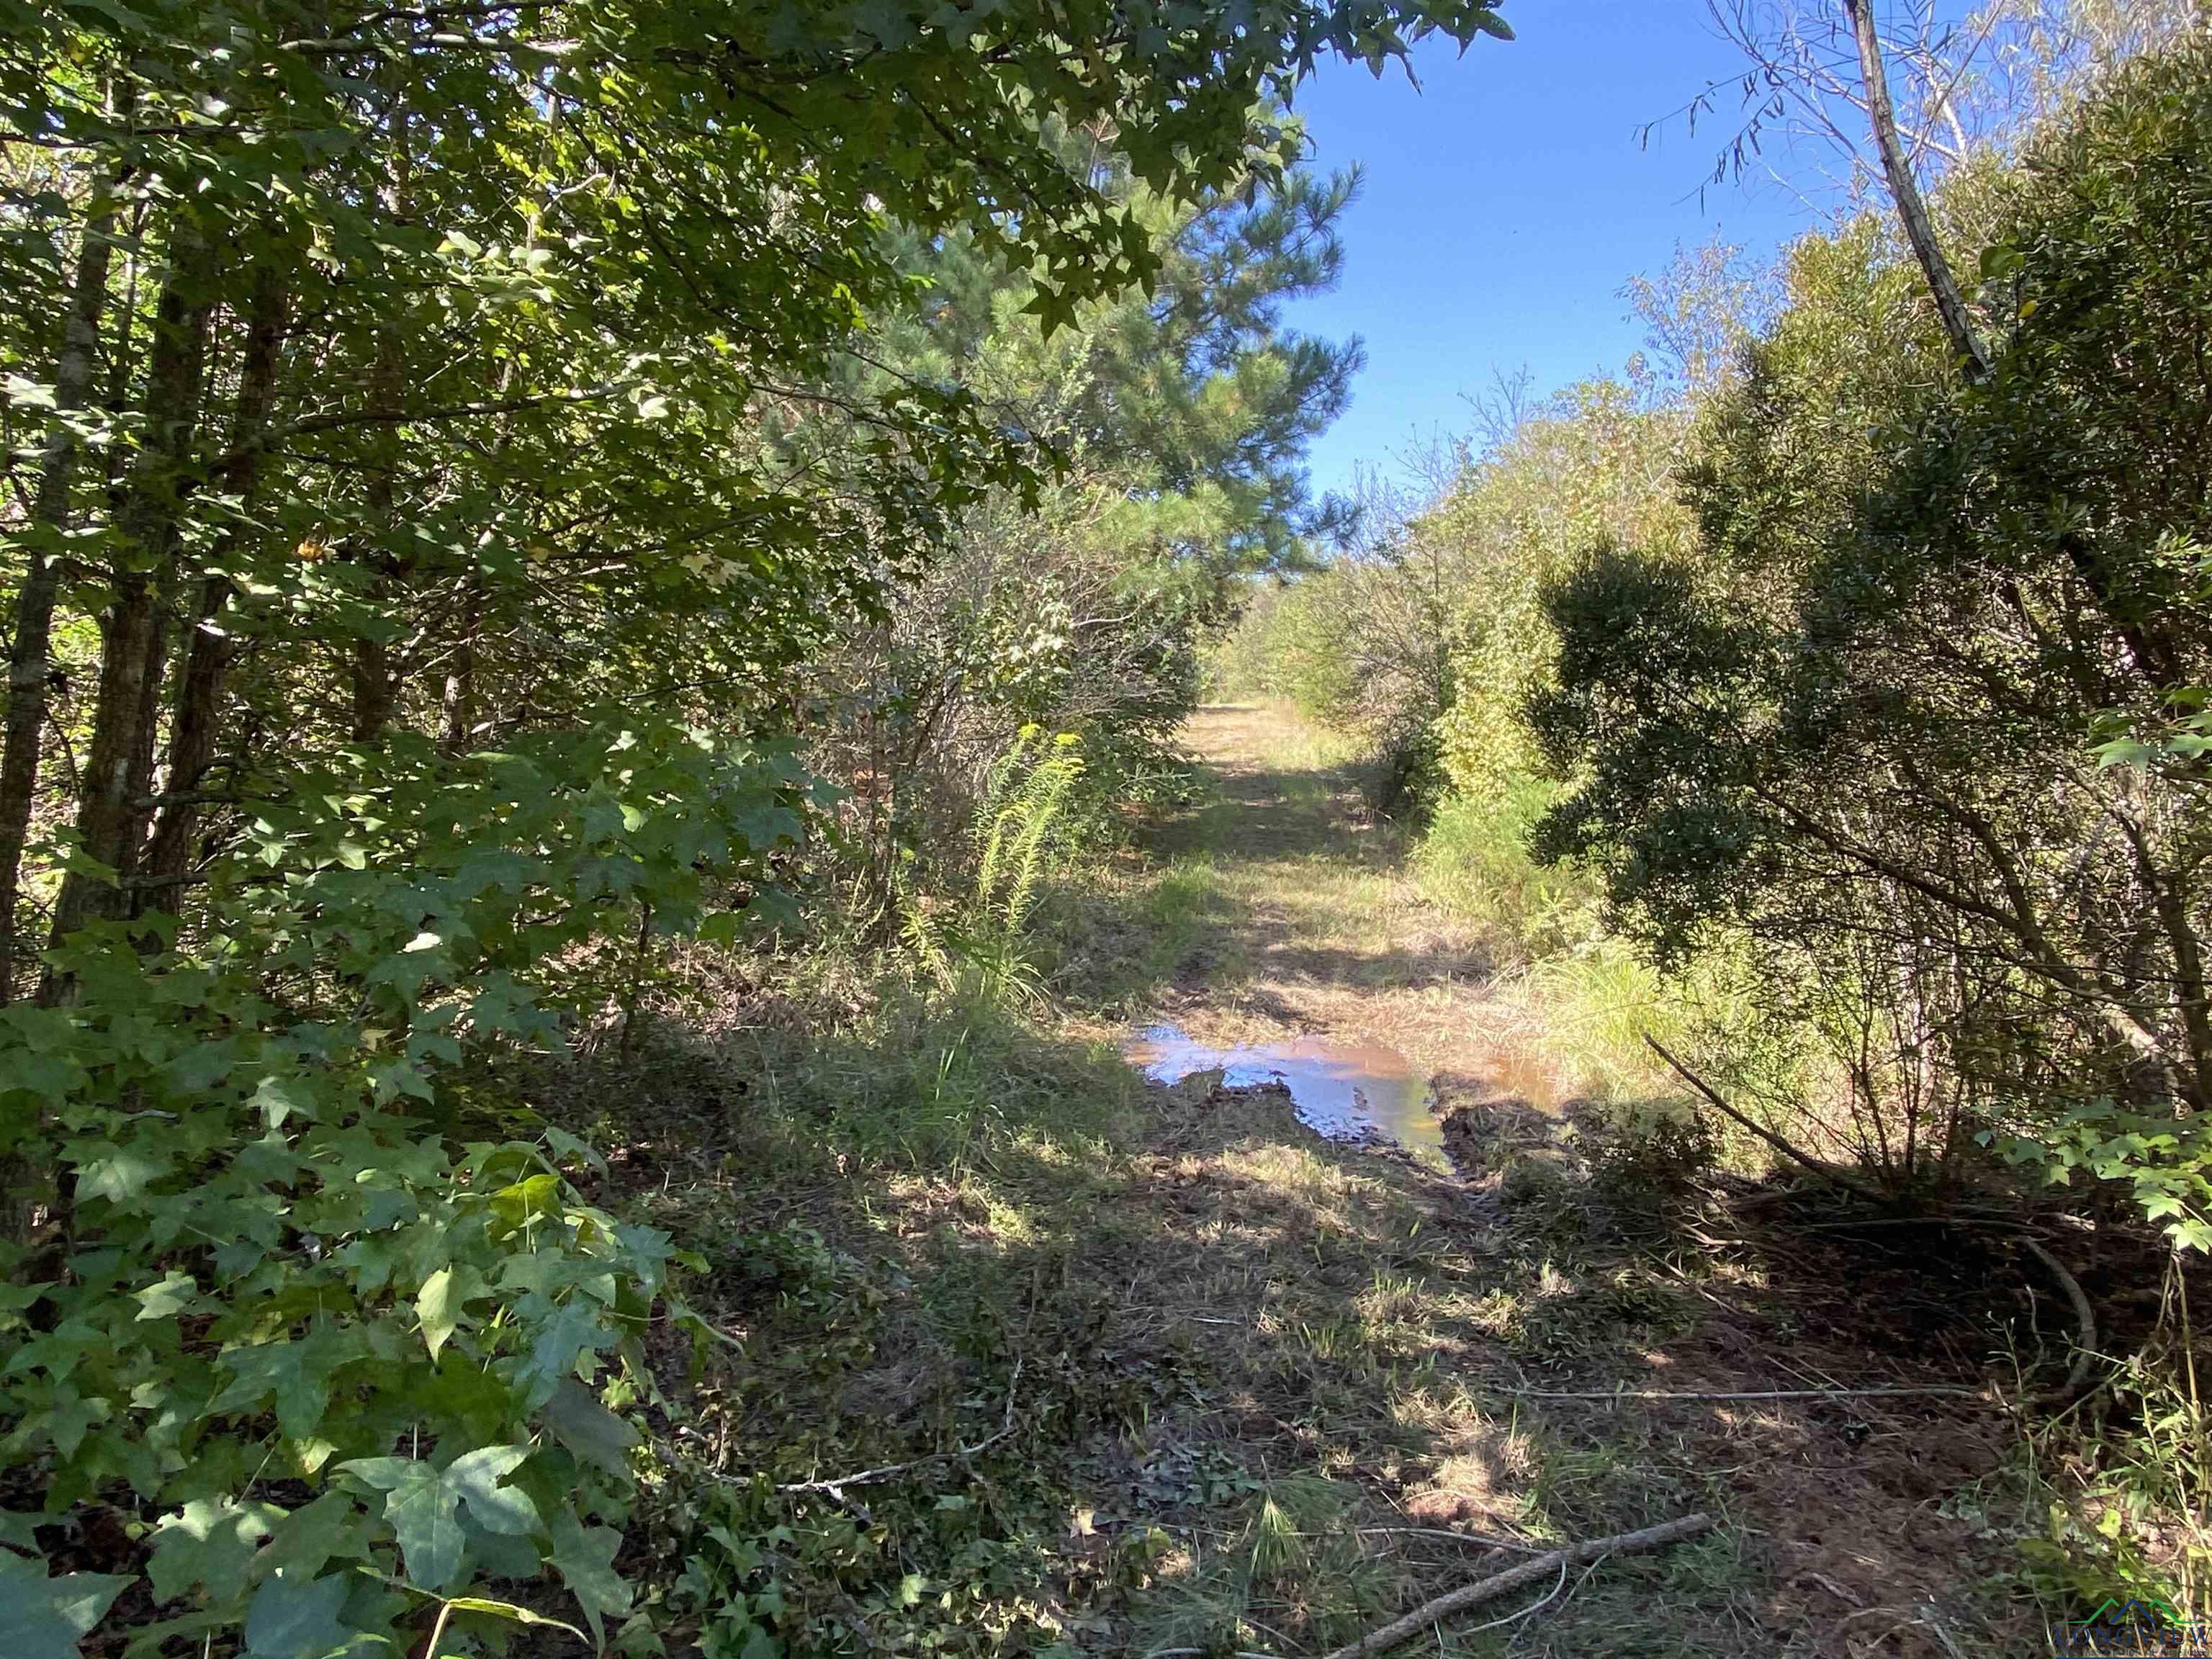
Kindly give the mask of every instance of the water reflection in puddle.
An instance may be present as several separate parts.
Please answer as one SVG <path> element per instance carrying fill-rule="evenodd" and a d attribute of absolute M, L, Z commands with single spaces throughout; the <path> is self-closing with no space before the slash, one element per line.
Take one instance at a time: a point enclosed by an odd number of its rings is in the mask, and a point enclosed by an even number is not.
<path fill-rule="evenodd" d="M 1280 1043 L 1219 1049 L 1196 1042 L 1177 1026 L 1156 1025 L 1142 1030 L 1122 1052 L 1153 1081 L 1171 1085 L 1195 1074 L 1220 1071 L 1225 1087 L 1249 1089 L 1279 1082 L 1289 1090 L 1299 1120 L 1326 1138 L 1345 1141 L 1382 1138 L 1412 1151 L 1443 1155 L 1442 1127 L 1429 1109 L 1427 1085 L 1399 1052 L 1379 1046 L 1307 1036 Z"/>

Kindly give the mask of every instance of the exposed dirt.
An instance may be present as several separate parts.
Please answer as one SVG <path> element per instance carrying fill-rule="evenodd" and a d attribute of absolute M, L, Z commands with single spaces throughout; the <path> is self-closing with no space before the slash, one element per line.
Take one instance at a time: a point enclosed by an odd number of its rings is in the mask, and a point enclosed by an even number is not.
<path fill-rule="evenodd" d="M 1228 1047 L 1310 1036 L 1390 1048 L 1430 1074 L 1455 1180 L 1419 1179 L 1381 1159 L 1389 1180 L 1517 1305 L 1500 1333 L 1463 1332 L 1455 1365 L 1486 1410 L 1437 1422 L 1430 1455 L 1403 1460 L 1384 1483 L 1414 1523 L 1506 1528 L 1526 1521 L 1535 1492 L 1551 1521 L 1587 1533 L 1702 1504 L 1723 1512 L 1731 1554 L 1724 1591 L 1658 1612 L 1636 1643 L 1568 1608 L 1522 1632 L 1522 1651 L 1936 1656 L 2026 1651 L 2042 1639 L 2027 1611 L 1988 1592 L 2012 1557 L 1985 1512 L 2017 1435 L 1990 1382 L 2029 1306 L 2020 1264 L 1975 1237 L 1813 1231 L 1820 1200 L 1748 1186 L 1698 1191 L 1607 1170 L 1607 1127 L 1532 1058 L 1520 1008 L 1492 993 L 1482 941 L 1424 899 L 1402 867 L 1401 839 L 1370 816 L 1343 775 L 1285 763 L 1282 716 L 1264 709 L 1213 708 L 1194 720 L 1188 739 L 1218 781 L 1224 805 L 1187 846 L 1240 901 L 1182 961 L 1155 1007 L 1200 1041 Z M 1874 1389 L 1959 1391 L 1778 1399 L 1559 1400 L 1540 1395 L 1619 1390 L 1713 1396 Z"/>
<path fill-rule="evenodd" d="M 2003 1587 L 2024 1513 L 2011 1421 L 1992 1383 L 2063 1368 L 2056 1305 L 1999 1237 L 1881 1227 L 1846 1231 L 1828 1195 L 1711 1175 L 1692 1137 L 1626 1136 L 1542 1068 L 1523 1001 L 1498 993 L 1480 936 L 1428 901 L 1404 867 L 1405 842 L 1280 714 L 1210 709 L 1189 734 L 1218 792 L 1055 904 L 1049 983 L 1061 1012 L 984 1016 L 832 979 L 781 1004 L 747 990 L 714 1022 L 672 1022 L 629 1069 L 591 1087 L 622 1120 L 609 1183 L 705 1261 L 694 1298 L 726 1338 L 701 1357 L 671 1340 L 662 1383 L 684 1407 L 667 1432 L 717 1480 L 744 1474 L 743 1524 L 784 1527 L 788 1618 L 849 1632 L 845 1651 L 1321 1653 L 1506 1561 L 1483 1538 L 1524 1548 L 1626 1532 L 1702 1509 L 1720 1526 L 1699 1541 L 1613 1562 L 1504 1605 L 1407 1651 L 1574 1659 L 1998 1659 L 2043 1648 L 2033 1612 Z M 1168 1021 L 1216 1051 L 1320 1038 L 1389 1050 L 1432 1080 L 1444 1161 L 1315 1134 L 1280 1085 L 1228 1089 L 1216 1071 L 1152 1087 L 1117 1057 L 1133 1031 Z M 842 1499 L 758 1495 L 849 1469 L 918 1469 Z M 988 1514 L 988 1584 L 931 1540 Z M 633 1540 L 641 1563 L 695 1536 L 678 1492 L 667 1533 Z"/>

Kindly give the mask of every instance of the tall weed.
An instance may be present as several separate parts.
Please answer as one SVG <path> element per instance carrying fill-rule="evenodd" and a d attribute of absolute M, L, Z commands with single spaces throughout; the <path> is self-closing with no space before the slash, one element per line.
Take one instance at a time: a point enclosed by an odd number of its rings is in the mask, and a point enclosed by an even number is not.
<path fill-rule="evenodd" d="M 934 914 L 925 902 L 910 896 L 903 905 L 902 937 L 919 963 L 945 988 L 980 1006 L 1034 1008 L 1044 1000 L 1042 976 L 1031 954 L 1030 925 L 1069 799 L 1085 769 L 1072 733 L 1045 739 L 1037 727 L 1028 727 L 993 767 L 975 832 L 981 850 L 974 885 L 963 905 L 949 915 Z"/>
<path fill-rule="evenodd" d="M 1530 854 L 1528 835 L 1557 794 L 1558 784 L 1539 775 L 1516 772 L 1496 793 L 1480 798 L 1455 794 L 1440 805 L 1416 854 L 1416 872 L 1422 888 L 1432 899 L 1494 932 L 1499 942 L 1533 959 L 1594 939 L 1599 931 L 1595 890 L 1572 866 L 1540 865 Z"/>

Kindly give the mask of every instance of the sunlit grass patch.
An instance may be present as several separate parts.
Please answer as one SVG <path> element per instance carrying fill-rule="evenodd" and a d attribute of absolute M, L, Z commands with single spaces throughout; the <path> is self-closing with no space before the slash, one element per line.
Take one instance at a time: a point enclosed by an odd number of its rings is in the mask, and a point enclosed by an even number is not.
<path fill-rule="evenodd" d="M 1423 890 L 1438 903 L 1485 927 L 1517 952 L 1540 958 L 1595 935 L 1597 928 L 1595 885 L 1578 871 L 1537 863 L 1530 853 L 1528 836 L 1557 793 L 1557 785 L 1540 777 L 1516 774 L 1492 796 L 1454 795 L 1440 805 L 1415 853 L 1412 865 Z"/>
<path fill-rule="evenodd" d="M 1403 1571 L 1387 1553 L 1368 1547 L 1359 1531 L 1360 1491 L 1353 1485 L 1320 1475 L 1294 1474 L 1268 1479 L 1218 1527 L 1190 1528 L 1188 1542 L 1134 1608 L 1132 1652 L 1182 1647 L 1206 1651 L 1326 1648 L 1359 1634 L 1396 1602 Z"/>
<path fill-rule="evenodd" d="M 1421 1525 L 1465 1523 L 1476 1529 L 1486 1524 L 1509 1530 L 1522 1531 L 1528 1517 L 1528 1491 L 1535 1474 L 1538 1453 L 1534 1437 L 1514 1425 L 1491 1417 L 1464 1399 L 1443 1405 L 1436 1443 L 1439 1453 L 1424 1477 L 1413 1484 L 1402 1501 L 1407 1516 Z"/>
<path fill-rule="evenodd" d="M 1144 1655 L 1163 1646 L 1295 1656 L 1322 1652 L 1497 1565 L 1455 1538 L 1409 1538 L 1406 1527 L 1565 1542 L 1729 1502 L 1696 1460 L 1735 1466 L 1784 1445 L 1771 1424 L 1599 1407 L 1567 1411 L 1527 1395 L 1660 1373 L 1694 1303 L 1623 1249 L 1609 1178 L 1644 1183 L 1665 1160 L 1614 1154 L 1611 1115 L 1500 1111 L 1496 1158 L 1469 1182 L 1313 1138 L 1281 1091 L 1149 1088 L 1119 1059 L 1116 1043 L 1148 1018 L 1171 1019 L 1213 1047 L 1372 1018 L 1371 1036 L 1434 1070 L 1482 1065 L 1525 1035 L 1529 1098 L 1553 1063 L 1535 1041 L 1550 1009 L 1526 982 L 1509 1002 L 1443 984 L 1462 939 L 1394 866 L 1345 858 L 1339 798 L 1301 785 L 1279 846 L 1179 845 L 1147 867 L 1131 859 L 1054 891 L 1047 976 L 1058 1006 L 1016 1009 L 908 987 L 861 963 L 823 967 L 815 1007 L 728 1043 L 755 1083 L 727 1121 L 745 1150 L 652 1213 L 714 1263 L 703 1302 L 743 1351 L 717 1346 L 707 1359 L 702 1441 L 782 1481 L 902 1464 L 912 1473 L 831 1501 L 718 1497 L 704 1514 L 749 1539 L 787 1524 L 799 1540 L 778 1559 L 786 1594 L 814 1615 L 866 1607 L 870 1630 L 922 1651 Z M 1733 1543 L 1694 1560 L 1611 1561 L 1524 1626 L 1480 1633 L 1471 1615 L 1407 1650 L 1468 1656 L 1756 1655 L 1774 1650 L 1747 1607 L 1779 1595 L 1761 1558 L 1738 1563 Z M 1728 1290 L 1757 1269 L 1691 1264 L 1701 1287 Z M 1233 814 L 1176 827 L 1206 838 L 1235 832 Z M 763 1246 L 749 1236 L 789 1231 L 822 1245 Z"/>

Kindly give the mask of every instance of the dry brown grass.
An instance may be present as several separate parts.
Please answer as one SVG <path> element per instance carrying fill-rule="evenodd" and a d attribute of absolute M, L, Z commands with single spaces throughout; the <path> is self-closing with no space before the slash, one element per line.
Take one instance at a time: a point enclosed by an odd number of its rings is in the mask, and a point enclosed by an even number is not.
<path fill-rule="evenodd" d="M 1427 1644 L 1440 1654 L 1978 1657 L 2024 1651 L 2032 1626 L 1988 1582 L 2002 1565 L 2003 1419 L 1972 1400 L 1612 1404 L 1534 1400 L 1540 1390 L 1626 1386 L 1710 1391 L 1978 1377 L 1992 1264 L 1932 1284 L 1917 1264 L 1794 1243 L 1766 1224 L 1758 1194 L 1667 1189 L 1646 1205 L 1606 1186 L 1606 1127 L 1562 1116 L 1487 986 L 1477 942 L 1426 903 L 1402 870 L 1402 847 L 1278 713 L 1226 709 L 1201 715 L 1192 738 L 1220 781 L 1221 798 L 1057 913 L 1063 1018 L 1024 1023 L 961 1009 L 867 1007 L 848 985 L 836 1027 L 738 1018 L 699 1064 L 747 1074 L 747 1107 L 631 1139 L 654 1160 L 617 1167 L 641 1209 L 708 1257 L 700 1302 L 739 1343 L 714 1350 L 696 1386 L 672 1352 L 669 1382 L 718 1468 L 787 1481 L 921 1456 L 1016 1425 L 988 1455 L 869 1492 L 863 1520 L 817 1498 L 746 1500 L 745 1525 L 793 1528 L 786 1589 L 795 1626 L 843 1629 L 854 1652 L 926 1640 L 959 1651 L 1322 1650 L 1486 1570 L 1484 1547 L 1439 1531 L 1551 1540 L 1620 1532 L 1702 1507 L 1723 1518 L 1713 1536 L 1662 1555 L 1607 1564 L 1525 1624 Z M 1391 1043 L 1437 1077 L 1465 1173 L 1316 1140 L 1279 1091 L 1141 1088 L 1110 1051 L 1133 1021 L 1164 1013 L 1221 1044 L 1313 1030 Z M 928 1593 L 909 1605 L 892 1589 L 914 1573 Z"/>

